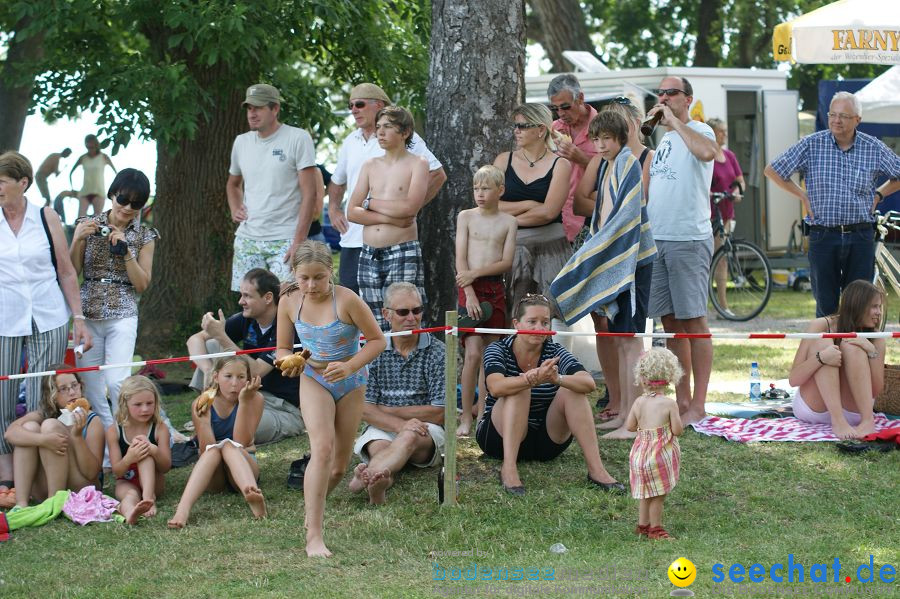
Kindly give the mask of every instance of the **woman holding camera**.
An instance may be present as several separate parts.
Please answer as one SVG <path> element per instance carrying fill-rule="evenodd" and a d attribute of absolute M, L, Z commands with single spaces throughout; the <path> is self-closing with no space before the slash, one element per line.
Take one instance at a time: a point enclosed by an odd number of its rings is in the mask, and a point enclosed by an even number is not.
<path fill-rule="evenodd" d="M 93 347 L 81 356 L 76 355 L 78 367 L 130 362 L 133 355 L 138 325 L 138 297 L 149 287 L 157 231 L 140 223 L 140 214 L 149 197 L 149 181 L 141 171 L 129 168 L 119 172 L 110 186 L 107 196 L 112 202 L 111 209 L 96 216 L 77 219 L 70 253 L 76 271 L 84 275 L 81 290 L 81 299 L 87 326 L 93 337 Z M 120 384 L 130 373 L 130 367 L 83 372 L 85 396 L 102 419 L 106 428 L 113 424 L 113 416 L 106 398 L 108 393 L 112 406 L 116 406 Z"/>

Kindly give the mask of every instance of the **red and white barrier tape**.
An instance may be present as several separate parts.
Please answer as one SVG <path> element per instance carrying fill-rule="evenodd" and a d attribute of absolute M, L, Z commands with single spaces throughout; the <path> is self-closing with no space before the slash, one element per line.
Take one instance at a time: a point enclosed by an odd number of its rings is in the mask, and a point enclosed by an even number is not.
<path fill-rule="evenodd" d="M 469 333 L 499 335 L 510 335 L 517 334 L 573 337 L 577 336 L 598 337 L 622 337 L 680 339 L 698 339 L 702 338 L 719 339 L 802 339 L 837 338 L 900 338 L 900 332 L 820 333 L 667 333 L 663 332 L 643 333 L 623 333 L 526 330 L 439 326 L 405 331 L 384 333 L 386 337 L 405 336 L 422 333 L 445 332 L 451 335 L 462 333 Z M 275 346 L 248 350 L 241 350 L 147 360 L 123 363 L 83 367 L 8 375 L 0 375 L 0 380 L 15 380 L 66 373 L 98 371 L 120 368 L 167 364 L 265 352 L 275 350 Z"/>

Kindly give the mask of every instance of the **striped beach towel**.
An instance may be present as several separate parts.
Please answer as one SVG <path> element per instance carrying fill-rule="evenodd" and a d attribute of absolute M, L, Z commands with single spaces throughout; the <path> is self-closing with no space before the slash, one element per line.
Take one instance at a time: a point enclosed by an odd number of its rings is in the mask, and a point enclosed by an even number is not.
<path fill-rule="evenodd" d="M 695 431 L 712 436 L 719 436 L 729 440 L 743 443 L 761 441 L 809 442 L 818 441 L 840 441 L 833 433 L 830 424 L 811 424 L 793 417 L 772 419 L 766 418 L 749 419 L 739 418 L 722 418 L 714 416 L 708 416 L 701 421 L 692 425 Z M 882 414 L 875 413 L 875 431 L 889 428 L 893 423 Z"/>
<path fill-rule="evenodd" d="M 618 310 L 615 300 L 623 292 L 631 290 L 631 304 L 632 316 L 636 308 L 634 288 L 635 271 L 640 267 L 651 263 L 657 254 L 652 235 L 642 191 L 641 170 L 639 162 L 627 147 L 623 147 L 616 158 L 608 183 L 613 206 L 606 223 L 600 228 L 599 215 L 603 194 L 601 187 L 610 163 L 603 161 L 599 170 L 597 200 L 591 225 L 591 236 L 567 263 L 552 282 L 550 289 L 558 304 L 566 324 L 572 324 L 590 312 L 600 310 L 613 321 Z"/>

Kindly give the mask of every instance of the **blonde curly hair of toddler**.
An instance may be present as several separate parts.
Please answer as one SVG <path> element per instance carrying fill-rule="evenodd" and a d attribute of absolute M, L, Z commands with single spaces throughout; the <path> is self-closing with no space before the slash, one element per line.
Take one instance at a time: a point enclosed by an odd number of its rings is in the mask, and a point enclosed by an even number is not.
<path fill-rule="evenodd" d="M 650 350 L 642 354 L 634 368 L 635 377 L 640 381 L 643 387 L 651 389 L 661 389 L 670 385 L 674 386 L 680 381 L 683 375 L 683 370 L 677 358 L 670 350 L 663 348 L 651 348 Z"/>

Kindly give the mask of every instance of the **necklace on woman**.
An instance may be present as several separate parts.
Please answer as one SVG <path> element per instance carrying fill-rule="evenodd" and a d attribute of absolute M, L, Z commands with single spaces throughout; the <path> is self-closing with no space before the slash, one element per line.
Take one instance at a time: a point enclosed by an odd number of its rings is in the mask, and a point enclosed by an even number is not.
<path fill-rule="evenodd" d="M 537 162 L 538 162 L 547 154 L 548 150 L 545 146 L 544 152 L 537 158 L 533 161 L 528 157 L 524 150 L 520 150 L 523 156 L 528 163 L 529 167 L 533 168 Z"/>

